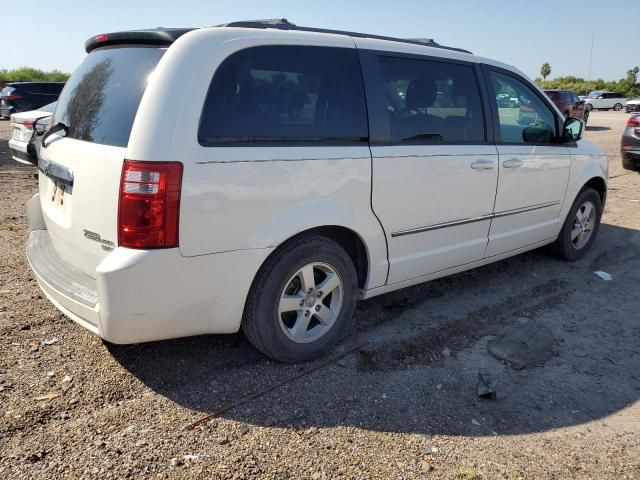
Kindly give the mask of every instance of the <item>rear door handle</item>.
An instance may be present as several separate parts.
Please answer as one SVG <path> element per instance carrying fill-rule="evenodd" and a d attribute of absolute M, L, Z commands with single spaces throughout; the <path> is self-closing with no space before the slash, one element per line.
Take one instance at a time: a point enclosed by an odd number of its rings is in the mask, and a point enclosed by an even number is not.
<path fill-rule="evenodd" d="M 523 165 L 523 161 L 518 159 L 511 159 L 503 162 L 503 167 L 508 168 L 515 168 L 520 167 Z"/>
<path fill-rule="evenodd" d="M 472 163 L 471 164 L 471 168 L 477 170 L 486 170 L 493 169 L 494 167 L 494 162 L 489 160 L 477 160 Z"/>

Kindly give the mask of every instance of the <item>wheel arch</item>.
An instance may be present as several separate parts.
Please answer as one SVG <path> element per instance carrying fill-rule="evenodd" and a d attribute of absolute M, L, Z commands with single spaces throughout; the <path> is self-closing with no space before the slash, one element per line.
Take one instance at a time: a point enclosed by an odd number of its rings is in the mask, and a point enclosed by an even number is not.
<path fill-rule="evenodd" d="M 603 209 L 605 204 L 607 195 L 607 185 L 605 181 L 602 177 L 596 176 L 589 179 L 580 189 L 581 192 L 585 188 L 590 187 L 597 191 L 600 197 L 602 204 Z"/>
<path fill-rule="evenodd" d="M 347 253 L 352 260 L 358 276 L 358 288 L 363 289 L 366 287 L 370 271 L 370 263 L 371 259 L 369 250 L 365 241 L 362 236 L 352 229 L 341 225 L 323 225 L 305 229 L 291 236 L 278 244 L 268 256 L 264 260 L 260 267 L 259 271 L 266 262 L 286 245 L 291 242 L 305 236 L 316 235 L 322 236 L 332 240 L 339 244 Z"/>

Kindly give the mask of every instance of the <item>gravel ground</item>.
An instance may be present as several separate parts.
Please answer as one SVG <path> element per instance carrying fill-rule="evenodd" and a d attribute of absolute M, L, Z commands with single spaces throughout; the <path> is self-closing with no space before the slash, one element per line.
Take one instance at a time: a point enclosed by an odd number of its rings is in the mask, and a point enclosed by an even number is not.
<path fill-rule="evenodd" d="M 27 231 L 23 205 L 36 190 L 35 170 L 12 162 L 7 151 L 8 123 L 0 121 L 0 478 L 125 478 L 408 479 L 415 478 L 488 479 L 503 478 L 640 479 L 640 249 L 640 176 L 621 169 L 618 148 L 626 113 L 592 112 L 586 135 L 609 154 L 611 180 L 607 207 L 598 239 L 588 257 L 574 264 L 560 262 L 538 251 L 360 303 L 357 314 L 357 331 L 341 348 L 368 342 L 367 346 L 191 429 L 183 428 L 203 415 L 317 364 L 294 366 L 275 364 L 254 351 L 242 335 L 208 336 L 132 346 L 110 346 L 64 317 L 42 296 L 28 268 L 23 250 Z M 502 363 L 490 353 L 506 343 L 527 340 L 530 356 L 524 365 Z M 479 371 L 497 384 L 497 400 L 483 400 L 474 395 Z M 613 275 L 613 281 L 605 282 L 592 273 L 601 269 Z"/>

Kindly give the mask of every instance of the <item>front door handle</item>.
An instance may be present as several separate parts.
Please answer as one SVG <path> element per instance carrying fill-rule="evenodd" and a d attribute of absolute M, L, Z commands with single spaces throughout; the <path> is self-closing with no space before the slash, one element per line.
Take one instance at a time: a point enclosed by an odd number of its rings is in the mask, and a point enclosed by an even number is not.
<path fill-rule="evenodd" d="M 511 159 L 503 162 L 503 166 L 506 168 L 515 168 L 520 167 L 523 165 L 523 161 L 518 159 Z"/>
<path fill-rule="evenodd" d="M 493 169 L 494 167 L 494 162 L 489 160 L 477 160 L 472 163 L 471 164 L 471 168 L 477 170 L 486 170 Z"/>

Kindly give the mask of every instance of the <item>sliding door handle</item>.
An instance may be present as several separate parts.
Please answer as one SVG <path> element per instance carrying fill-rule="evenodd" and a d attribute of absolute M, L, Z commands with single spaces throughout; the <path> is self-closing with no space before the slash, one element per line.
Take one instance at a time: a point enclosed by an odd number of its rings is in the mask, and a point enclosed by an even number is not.
<path fill-rule="evenodd" d="M 471 164 L 471 168 L 477 170 L 487 170 L 495 168 L 494 163 L 493 161 L 487 160 L 477 160 L 472 163 Z"/>
<path fill-rule="evenodd" d="M 515 168 L 520 167 L 523 165 L 523 161 L 518 159 L 511 159 L 503 162 L 503 167 L 508 168 Z"/>

